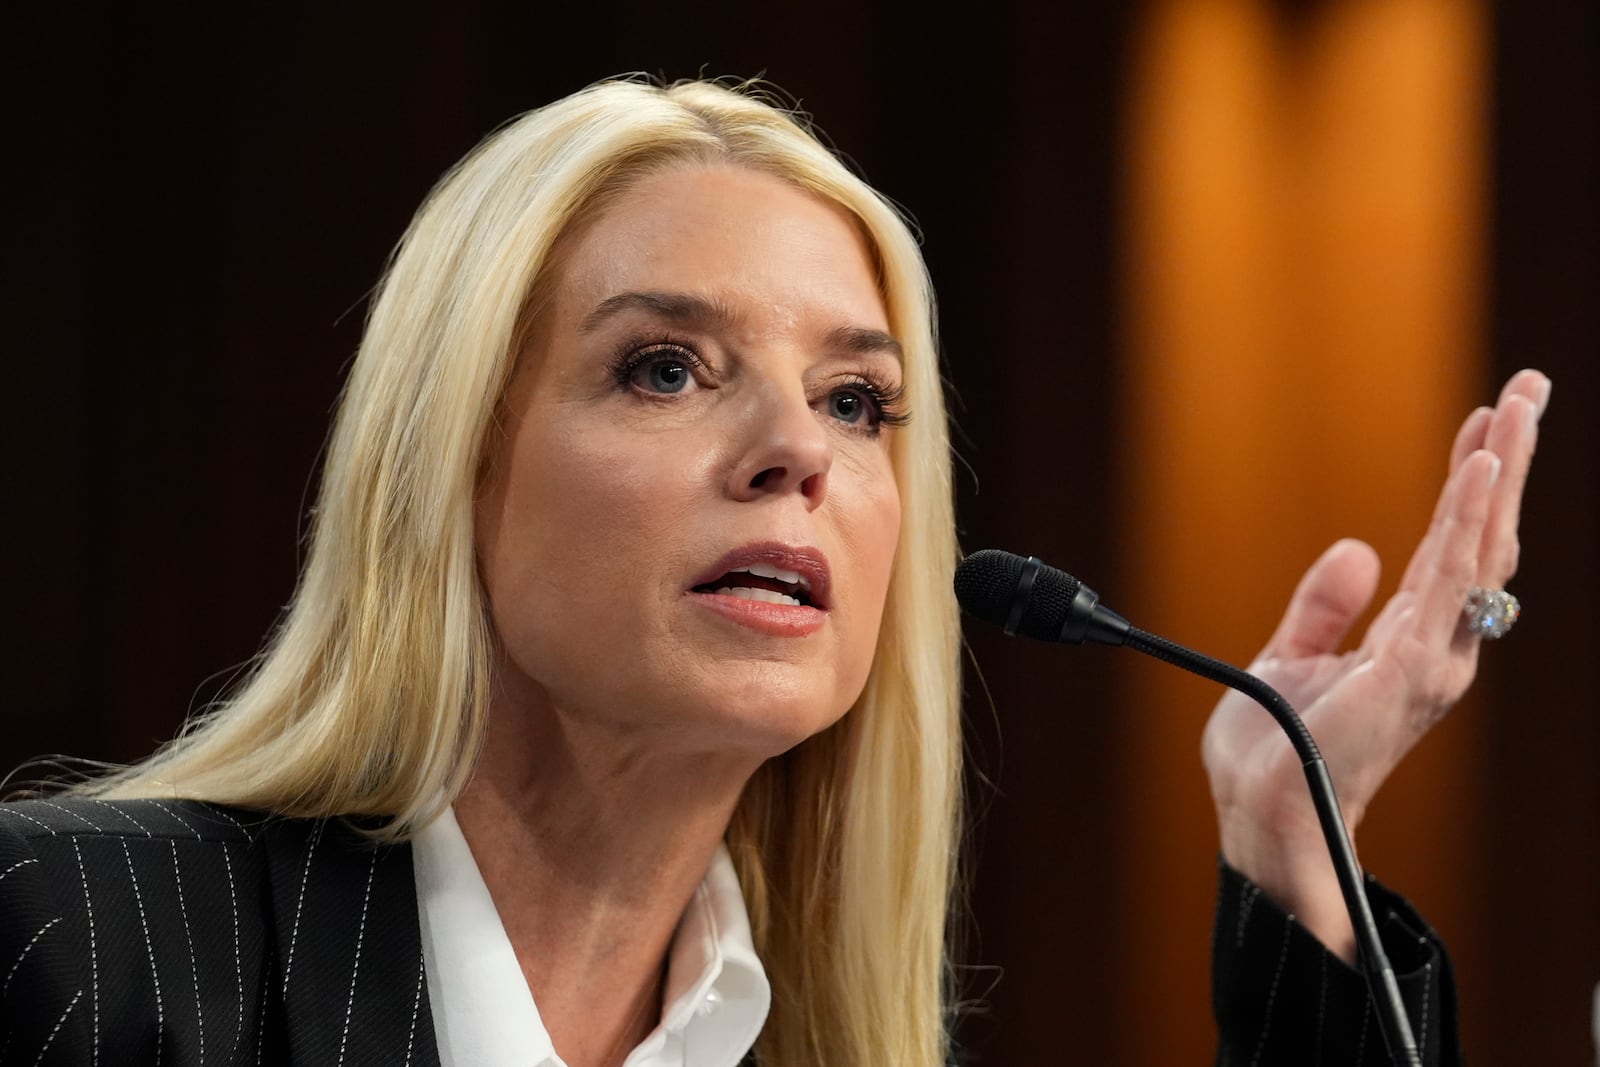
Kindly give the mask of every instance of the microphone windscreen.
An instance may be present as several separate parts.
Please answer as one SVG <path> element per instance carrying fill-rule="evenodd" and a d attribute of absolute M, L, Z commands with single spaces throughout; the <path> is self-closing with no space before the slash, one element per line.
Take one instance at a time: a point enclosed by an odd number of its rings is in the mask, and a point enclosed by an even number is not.
<path fill-rule="evenodd" d="M 1019 587 L 1027 558 L 1003 550 L 985 549 L 970 554 L 958 564 L 954 581 L 957 598 L 963 609 L 976 617 L 1003 627 L 1007 625 L 1016 609 Z M 1072 604 L 1082 583 L 1062 570 L 1041 564 L 1031 588 L 1020 592 L 1026 599 L 1014 631 L 1027 637 L 1052 642 L 1060 640 Z"/>

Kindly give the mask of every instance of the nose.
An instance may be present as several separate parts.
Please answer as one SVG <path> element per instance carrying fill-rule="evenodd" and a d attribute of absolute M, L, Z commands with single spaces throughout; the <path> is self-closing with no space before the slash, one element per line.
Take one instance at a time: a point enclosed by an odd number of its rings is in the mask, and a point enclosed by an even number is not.
<path fill-rule="evenodd" d="M 730 475 L 729 492 L 736 500 L 751 501 L 793 493 L 803 497 L 808 511 L 819 507 L 826 496 L 828 475 L 834 458 L 834 443 L 801 389 L 780 390 L 775 386 L 744 413 L 748 434 L 745 447 Z"/>

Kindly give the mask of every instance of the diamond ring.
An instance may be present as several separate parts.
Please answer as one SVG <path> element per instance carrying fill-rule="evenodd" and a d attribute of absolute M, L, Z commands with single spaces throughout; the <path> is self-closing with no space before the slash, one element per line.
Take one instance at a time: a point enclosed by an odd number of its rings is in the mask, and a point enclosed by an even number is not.
<path fill-rule="evenodd" d="M 1484 639 L 1498 639 L 1510 631 L 1520 615 L 1521 607 L 1517 597 L 1503 590 L 1491 590 L 1475 586 L 1469 593 L 1464 604 L 1463 613 L 1466 629 L 1474 635 Z"/>

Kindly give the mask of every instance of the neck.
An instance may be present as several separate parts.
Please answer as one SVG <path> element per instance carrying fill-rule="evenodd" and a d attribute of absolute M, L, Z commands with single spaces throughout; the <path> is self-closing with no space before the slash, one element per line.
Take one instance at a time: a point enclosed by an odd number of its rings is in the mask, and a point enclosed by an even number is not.
<path fill-rule="evenodd" d="M 487 737 L 472 780 L 455 803 L 456 817 L 476 860 L 558 1054 L 572 1067 L 615 1067 L 656 1026 L 660 1013 L 667 955 L 677 923 L 709 865 L 746 781 L 759 761 L 745 755 L 675 752 L 656 737 L 638 737 L 595 716 L 566 715 L 544 703 L 501 702 L 491 712 Z"/>

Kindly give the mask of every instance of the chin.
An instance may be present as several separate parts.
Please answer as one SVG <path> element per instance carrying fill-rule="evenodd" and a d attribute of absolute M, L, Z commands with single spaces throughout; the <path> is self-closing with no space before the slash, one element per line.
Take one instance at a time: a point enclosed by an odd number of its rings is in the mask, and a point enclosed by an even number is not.
<path fill-rule="evenodd" d="M 814 674 L 805 685 L 774 685 L 769 678 L 764 684 L 753 681 L 743 685 L 719 686 L 715 693 L 682 693 L 674 703 L 680 705 L 674 721 L 704 728 L 705 746 L 714 749 L 742 748 L 763 760 L 781 754 L 840 721 L 859 693 L 859 686 L 852 695 L 840 693 L 834 685 L 818 685 Z M 690 732 L 700 734 L 701 730 L 690 726 Z"/>

